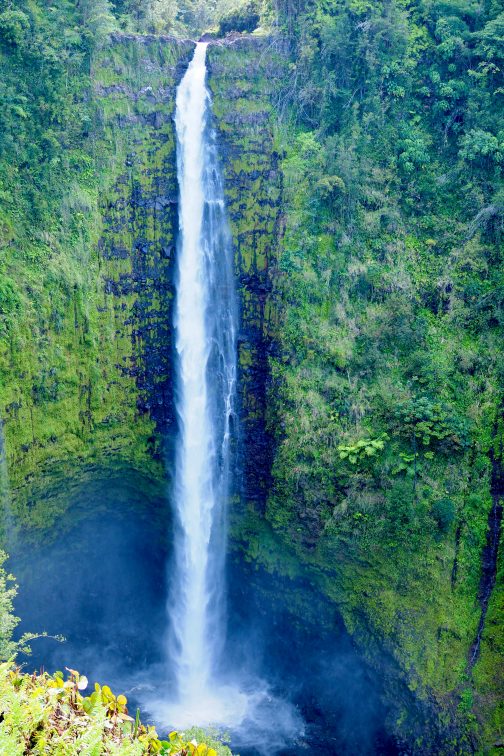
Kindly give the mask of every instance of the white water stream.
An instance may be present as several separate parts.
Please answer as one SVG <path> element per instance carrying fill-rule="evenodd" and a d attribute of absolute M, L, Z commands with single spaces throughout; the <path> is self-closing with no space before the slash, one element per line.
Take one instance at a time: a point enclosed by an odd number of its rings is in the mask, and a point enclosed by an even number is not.
<path fill-rule="evenodd" d="M 211 99 L 206 84 L 206 43 L 198 43 L 192 60 L 178 88 L 176 102 L 177 162 L 179 189 L 179 234 L 175 313 L 178 434 L 173 495 L 176 524 L 168 610 L 169 627 L 168 664 L 175 685 L 161 698 L 150 699 L 146 705 L 155 720 L 176 728 L 211 725 L 224 726 L 259 748 L 259 741 L 267 740 L 266 754 L 276 753 L 275 742 L 283 743 L 303 731 L 303 723 L 288 702 L 271 695 L 266 682 L 231 669 L 232 685 L 222 683 L 222 654 L 226 633 L 225 590 L 225 559 L 227 535 L 227 504 L 230 491 L 235 420 L 237 314 L 232 243 L 226 214 L 223 188 L 215 139 L 211 123 Z"/>
<path fill-rule="evenodd" d="M 177 363 L 177 410 L 179 423 L 174 490 L 174 500 L 178 526 L 175 539 L 175 562 L 168 608 L 171 631 L 169 655 L 175 678 L 179 708 L 177 719 L 185 721 L 219 720 L 222 716 L 222 695 L 216 696 L 215 675 L 225 634 L 225 590 L 226 507 L 229 493 L 230 436 L 236 381 L 236 318 L 232 249 L 213 134 L 209 122 L 210 97 L 206 85 L 206 43 L 198 43 L 193 59 L 178 89 L 176 103 L 177 160 L 180 197 L 179 208 L 179 241 L 175 320 Z"/>

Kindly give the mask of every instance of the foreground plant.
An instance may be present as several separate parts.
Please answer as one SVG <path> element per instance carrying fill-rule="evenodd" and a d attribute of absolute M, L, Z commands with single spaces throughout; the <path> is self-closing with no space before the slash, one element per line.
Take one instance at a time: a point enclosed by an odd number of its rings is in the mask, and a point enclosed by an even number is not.
<path fill-rule="evenodd" d="M 167 740 L 161 740 L 154 727 L 142 725 L 138 711 L 135 719 L 128 714 L 126 697 L 122 695 L 115 696 L 109 687 L 95 684 L 94 690 L 88 697 L 82 694 L 88 686 L 88 679 L 69 669 L 66 681 L 61 671 L 51 675 L 44 673 L 31 675 L 24 673 L 10 661 L 0 665 L 0 752 L 14 756 L 49 754 L 60 756 L 83 754 L 87 756 L 115 755 L 126 756 L 140 756 L 144 754 L 167 756 L 231 756 L 230 749 L 212 740 L 211 744 L 186 739 L 183 733 L 172 732 Z"/>
<path fill-rule="evenodd" d="M 13 633 L 20 621 L 20 618 L 14 615 L 13 607 L 13 603 L 17 593 L 17 586 L 14 576 L 6 572 L 3 565 L 7 558 L 7 554 L 0 548 L 0 661 L 6 661 L 19 653 L 27 654 L 31 653 L 30 642 L 35 639 L 42 637 L 48 637 L 46 632 L 38 633 L 24 633 L 19 640 L 13 640 Z M 50 636 L 59 641 L 64 640 L 59 636 Z"/>

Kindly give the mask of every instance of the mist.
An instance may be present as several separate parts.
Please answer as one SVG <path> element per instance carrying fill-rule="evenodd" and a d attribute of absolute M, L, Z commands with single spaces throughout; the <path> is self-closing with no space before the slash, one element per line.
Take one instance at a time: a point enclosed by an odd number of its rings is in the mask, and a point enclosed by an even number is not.
<path fill-rule="evenodd" d="M 69 667 L 87 675 L 91 683 L 105 683 L 128 696 L 131 710 L 140 704 L 143 718 L 154 723 L 165 733 L 167 724 L 148 703 L 168 698 L 174 677 L 165 662 L 167 580 L 166 563 L 170 564 L 169 511 L 164 492 L 142 476 L 125 472 L 113 478 L 94 471 L 72 495 L 70 506 L 55 528 L 34 543 L 21 535 L 18 549 L 11 557 L 9 567 L 16 575 L 20 588 L 15 610 L 22 618 L 21 631 L 44 631 L 67 638 L 62 644 L 50 638 L 33 641 L 33 655 L 22 659 L 27 671 L 43 668 L 51 672 Z M 232 748 L 243 756 L 288 756 L 321 748 L 332 754 L 392 754 L 398 752 L 383 727 L 387 712 L 380 699 L 380 683 L 356 651 L 338 615 L 320 598 L 311 583 L 273 576 L 243 561 L 236 550 L 228 560 L 228 636 L 219 683 L 247 695 L 248 709 L 239 727 L 230 732 Z"/>

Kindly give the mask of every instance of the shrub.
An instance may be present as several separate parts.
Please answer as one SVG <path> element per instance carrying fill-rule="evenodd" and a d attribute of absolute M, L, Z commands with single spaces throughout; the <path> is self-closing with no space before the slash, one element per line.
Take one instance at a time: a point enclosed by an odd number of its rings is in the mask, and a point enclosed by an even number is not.
<path fill-rule="evenodd" d="M 454 503 L 448 498 L 442 498 L 433 503 L 431 511 L 432 516 L 436 522 L 440 531 L 444 533 L 448 532 L 449 529 L 455 518 L 456 511 Z"/>
<path fill-rule="evenodd" d="M 18 46 L 25 40 L 26 34 L 29 28 L 29 21 L 27 15 L 21 11 L 13 10 L 8 10 L 0 14 L 0 39 L 5 43 L 12 46 Z"/>
<path fill-rule="evenodd" d="M 461 157 L 469 161 L 475 162 L 487 159 L 494 160 L 499 163 L 502 162 L 503 156 L 502 151 L 503 147 L 498 138 L 491 133 L 477 128 L 466 133 L 461 140 L 461 148 L 460 153 Z"/>
<path fill-rule="evenodd" d="M 388 435 L 385 433 L 378 438 L 374 439 L 367 438 L 361 439 L 354 444 L 346 445 L 339 445 L 338 450 L 340 459 L 347 460 L 353 465 L 364 462 L 371 457 L 373 457 L 384 449 L 386 441 L 389 439 Z"/>
<path fill-rule="evenodd" d="M 91 696 L 85 697 L 81 694 L 88 687 L 88 680 L 71 669 L 66 681 L 60 671 L 51 676 L 46 673 L 29 675 L 23 673 L 11 663 L 0 664 L 0 753 L 19 754 L 51 753 L 60 756 L 71 753 L 106 754 L 121 756 L 140 756 L 144 754 L 164 756 L 231 756 L 229 749 L 198 731 L 207 743 L 189 739 L 173 731 L 166 740 L 160 739 L 154 727 L 142 725 L 138 712 L 134 719 L 128 713 L 126 696 L 122 695 L 115 696 L 108 686 L 95 685 Z"/>
<path fill-rule="evenodd" d="M 17 653 L 30 653 L 29 641 L 42 636 L 29 633 L 25 633 L 18 641 L 13 640 L 13 633 L 20 621 L 20 619 L 13 614 L 13 602 L 17 594 L 17 588 L 14 577 L 6 572 L 3 565 L 8 556 L 4 551 L 0 550 L 0 661 L 5 661 L 16 656 Z"/>
<path fill-rule="evenodd" d="M 414 435 L 426 448 L 432 444 L 443 445 L 447 449 L 456 451 L 469 449 L 471 441 L 469 424 L 466 418 L 458 417 L 450 406 L 433 401 L 426 397 L 419 397 L 402 403 L 397 406 L 395 415 L 401 424 L 400 431 L 407 436 Z"/>
<path fill-rule="evenodd" d="M 257 27 L 260 20 L 260 16 L 257 4 L 254 2 L 248 2 L 231 11 L 221 19 L 219 27 L 219 34 L 222 36 L 232 32 L 253 32 Z"/>

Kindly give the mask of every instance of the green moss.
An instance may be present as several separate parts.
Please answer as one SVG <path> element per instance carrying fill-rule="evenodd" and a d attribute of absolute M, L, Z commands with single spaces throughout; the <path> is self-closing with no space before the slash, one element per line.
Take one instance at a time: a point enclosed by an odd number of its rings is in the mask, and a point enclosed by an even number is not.
<path fill-rule="evenodd" d="M 273 51 L 253 58 L 250 43 L 210 47 L 211 85 L 223 152 L 227 194 L 238 269 L 242 275 L 241 304 L 245 332 L 254 336 L 239 346 L 245 426 L 251 433 L 264 410 L 251 369 L 275 340 L 269 380 L 268 430 L 277 437 L 272 485 L 263 516 L 261 505 L 236 517 L 233 528 L 248 557 L 273 571 L 306 571 L 325 596 L 335 604 L 365 656 L 378 667 L 385 655 L 390 697 L 403 685 L 425 703 L 424 720 L 434 721 L 417 740 L 428 750 L 436 733 L 443 733 L 446 753 L 463 753 L 471 737 L 487 744 L 499 729 L 495 697 L 496 639 L 500 630 L 492 608 L 475 680 L 468 685 L 468 654 L 476 635 L 481 612 L 478 595 L 488 515 L 491 505 L 489 452 L 502 389 L 499 342 L 502 320 L 495 309 L 492 322 L 471 304 L 499 289 L 497 236 L 467 238 L 467 203 L 452 182 L 444 192 L 432 191 L 441 172 L 453 169 L 456 139 L 448 147 L 433 122 L 423 122 L 423 149 L 434 151 L 430 163 L 423 154 L 422 171 L 404 180 L 396 153 L 405 106 L 422 115 L 424 105 L 387 104 L 386 117 L 376 113 L 376 104 L 384 95 L 372 69 L 360 102 L 350 109 L 330 86 L 337 75 L 342 92 L 356 72 L 357 49 L 344 60 L 329 53 L 331 34 L 318 38 L 319 23 L 327 11 L 317 4 L 317 21 L 307 22 L 300 47 L 286 79 Z M 338 447 L 385 433 L 391 437 L 384 454 L 371 457 L 357 469 L 339 456 Z M 414 397 L 441 404 L 444 414 L 439 420 L 420 419 L 418 439 L 400 416 L 400 406 Z M 272 81 L 288 103 L 295 71 L 303 78 L 302 107 L 295 100 L 280 124 L 275 123 L 279 98 L 272 100 Z M 395 704 L 396 730 L 408 738 L 418 726 L 399 696 Z M 326 18 L 351 47 L 344 6 Z M 264 285 L 260 304 L 247 276 Z M 471 178 L 474 194 L 494 191 Z M 449 270 L 451 295 L 438 288 Z M 450 517 L 441 517 L 443 502 L 450 501 Z M 309 36 L 320 55 L 310 56 Z M 406 97 L 416 98 L 414 86 Z"/>
<path fill-rule="evenodd" d="M 2 261 L 3 269 L 18 282 L 18 314 L 0 335 L 0 413 L 4 426 L 12 503 L 24 527 L 39 527 L 58 515 L 47 502 L 33 502 L 33 475 L 64 475 L 70 461 L 85 466 L 95 461 L 113 466 L 127 463 L 156 477 L 164 477 L 163 464 L 152 456 L 155 419 L 137 408 L 149 398 L 139 379 L 146 370 L 143 339 L 139 336 L 145 323 L 149 334 L 165 324 L 171 296 L 169 262 L 161 250 L 173 243 L 175 215 L 169 209 L 158 215 L 154 208 L 157 197 L 176 196 L 173 122 L 174 97 L 166 97 L 165 91 L 175 92 L 174 65 L 189 58 L 193 45 L 151 38 L 117 36 L 94 56 L 88 83 L 95 93 L 87 108 L 89 137 L 78 150 L 62 151 L 69 168 L 55 212 L 61 219 L 54 231 L 33 230 L 32 237 L 38 246 L 28 256 L 24 241 L 8 250 Z M 141 260 L 135 244 L 150 244 L 148 256 Z M 144 199 L 148 207 L 136 206 L 138 195 Z M 14 226 L 23 229 L 23 219 L 18 217 Z M 160 288 L 158 266 L 164 279 Z M 170 380 L 165 372 L 157 380 Z M 134 282 L 140 276 L 142 287 Z"/>

